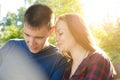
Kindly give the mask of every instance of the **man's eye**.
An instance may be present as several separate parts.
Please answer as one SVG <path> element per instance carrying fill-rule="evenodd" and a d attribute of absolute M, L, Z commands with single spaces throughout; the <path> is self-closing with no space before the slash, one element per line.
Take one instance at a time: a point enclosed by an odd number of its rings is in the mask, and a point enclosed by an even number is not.
<path fill-rule="evenodd" d="M 43 39 L 45 37 L 38 37 L 38 39 Z"/>
<path fill-rule="evenodd" d="M 29 35 L 27 34 L 24 35 L 29 37 Z"/>
<path fill-rule="evenodd" d="M 35 37 L 38 39 L 44 39 L 46 37 Z"/>

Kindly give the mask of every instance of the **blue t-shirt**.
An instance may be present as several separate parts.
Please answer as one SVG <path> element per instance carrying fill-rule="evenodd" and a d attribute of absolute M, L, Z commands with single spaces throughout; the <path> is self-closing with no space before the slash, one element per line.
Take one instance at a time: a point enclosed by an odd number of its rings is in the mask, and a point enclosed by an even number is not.
<path fill-rule="evenodd" d="M 8 80 L 10 80 L 11 76 L 13 77 L 12 80 L 15 76 L 16 78 L 21 78 L 21 79 L 23 80 L 25 79 L 26 80 L 30 79 L 30 80 L 35 80 L 35 77 L 37 77 L 36 80 L 38 80 L 39 79 L 39 80 L 47 80 L 46 78 L 48 78 L 48 80 L 61 80 L 64 70 L 65 69 L 66 59 L 60 54 L 58 50 L 55 46 L 51 45 L 47 48 L 39 52 L 39 53 L 36 53 L 36 54 L 30 52 L 24 40 L 10 40 L 0 49 L 0 80 L 2 80 L 4 77 L 3 76 L 4 74 L 6 74 L 5 78 L 7 76 L 9 79 Z M 22 79 L 23 75 L 25 78 L 24 79 Z M 27 77 L 28 79 L 25 79 L 26 78 L 25 76 L 29 76 Z M 10 73 L 7 75 L 6 73 Z M 11 69 L 12 67 L 13 69 Z M 28 75 L 25 74 L 28 74 Z M 31 79 L 34 78 L 34 79 Z M 31 67 L 31 66 L 33 66 Z M 16 75 L 18 75 L 16 76 Z M 41 77 L 41 76 L 43 76 Z M 30 67 L 30 68 L 29 67 Z M 4 72 L 4 73 L 3 72 Z M 12 74 L 13 73 L 13 74 Z M 2 76 L 2 77 L 1 76 Z M 29 78 L 28 77 L 29 77 Z M 41 79 L 40 79 L 41 78 Z M 18 80 L 18 79 L 17 80 Z"/>

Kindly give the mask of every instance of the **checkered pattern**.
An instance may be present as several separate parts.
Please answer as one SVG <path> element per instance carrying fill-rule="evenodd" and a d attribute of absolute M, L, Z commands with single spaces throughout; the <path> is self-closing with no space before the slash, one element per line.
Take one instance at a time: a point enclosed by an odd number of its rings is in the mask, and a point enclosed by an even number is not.
<path fill-rule="evenodd" d="M 112 68 L 110 62 L 110 61 L 106 56 L 106 55 L 96 52 L 89 52 L 89 54 L 81 63 L 74 74 L 73 74 L 71 78 L 69 79 L 70 71 L 71 73 L 72 60 L 69 62 L 68 63 L 66 67 L 66 69 L 62 79 L 63 80 L 113 80 L 113 73 Z"/>

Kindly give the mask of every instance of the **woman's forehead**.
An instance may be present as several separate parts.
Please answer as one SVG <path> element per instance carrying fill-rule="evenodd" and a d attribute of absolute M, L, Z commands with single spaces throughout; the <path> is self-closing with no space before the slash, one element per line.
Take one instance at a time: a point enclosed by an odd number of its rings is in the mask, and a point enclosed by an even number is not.
<path fill-rule="evenodd" d="M 59 20 L 56 24 L 55 29 L 56 27 L 56 30 L 64 29 L 68 29 L 66 28 L 68 27 L 66 22 L 62 20 Z"/>

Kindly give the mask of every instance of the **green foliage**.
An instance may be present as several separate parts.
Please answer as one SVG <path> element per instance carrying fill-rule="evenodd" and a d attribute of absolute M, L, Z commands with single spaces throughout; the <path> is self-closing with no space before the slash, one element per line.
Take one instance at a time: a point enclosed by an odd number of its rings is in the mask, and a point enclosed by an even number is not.
<path fill-rule="evenodd" d="M 55 33 L 53 33 L 49 38 L 49 42 L 54 45 L 56 45 L 55 38 Z"/>
<path fill-rule="evenodd" d="M 16 18 L 16 14 L 14 13 L 12 13 L 8 12 L 6 16 L 6 17 L 3 18 L 4 22 L 4 26 L 8 26 L 12 25 L 16 23 L 15 18 Z"/>
<path fill-rule="evenodd" d="M 23 27 L 24 13 L 25 15 L 26 8 L 24 7 L 20 7 L 22 8 L 19 8 L 17 12 L 18 12 L 17 16 L 15 21 L 17 22 L 16 25 L 17 26 Z"/>
<path fill-rule="evenodd" d="M 82 7 L 82 4 L 80 4 L 79 0 L 53 0 L 55 1 L 51 0 L 37 0 L 33 3 L 35 4 L 38 3 L 42 3 L 47 5 L 54 11 L 55 15 L 55 17 L 60 16 L 58 15 L 71 12 L 80 13 L 82 15 L 83 15 L 83 11 L 81 7 Z"/>
<path fill-rule="evenodd" d="M 0 25 L 5 26 L 9 26 L 13 25 L 23 27 L 23 23 L 24 15 L 26 8 L 24 7 L 22 7 L 18 9 L 17 13 L 12 13 L 8 12 L 6 16 L 6 17 L 3 18 L 3 23 Z"/>
<path fill-rule="evenodd" d="M 72 1 L 68 0 L 58 0 L 58 2 L 56 4 L 53 9 L 55 13 L 55 15 L 56 17 L 60 15 L 61 14 L 73 12 L 73 13 L 76 12 L 74 13 L 78 13 L 82 15 L 83 15 L 83 12 L 81 7 L 83 6 L 78 2 L 80 1 L 76 0 L 70 0 Z"/>
<path fill-rule="evenodd" d="M 99 27 L 93 28 L 92 27 L 92 31 L 94 35 L 98 45 L 106 52 L 107 52 L 109 56 L 110 56 L 113 63 L 118 63 L 120 60 L 120 41 L 119 43 L 120 39 L 120 36 L 119 38 L 120 34 L 120 27 L 115 25 L 112 24 L 114 23 L 109 22 L 111 23 L 103 23 L 105 24 Z"/>
<path fill-rule="evenodd" d="M 8 27 L 5 27 L 3 32 L 2 33 L 2 38 L 1 36 L 2 40 L 1 38 L 2 42 L 5 42 L 10 39 L 17 38 L 23 38 L 23 28 L 21 27 L 16 27 L 13 25 L 12 25 Z"/>

